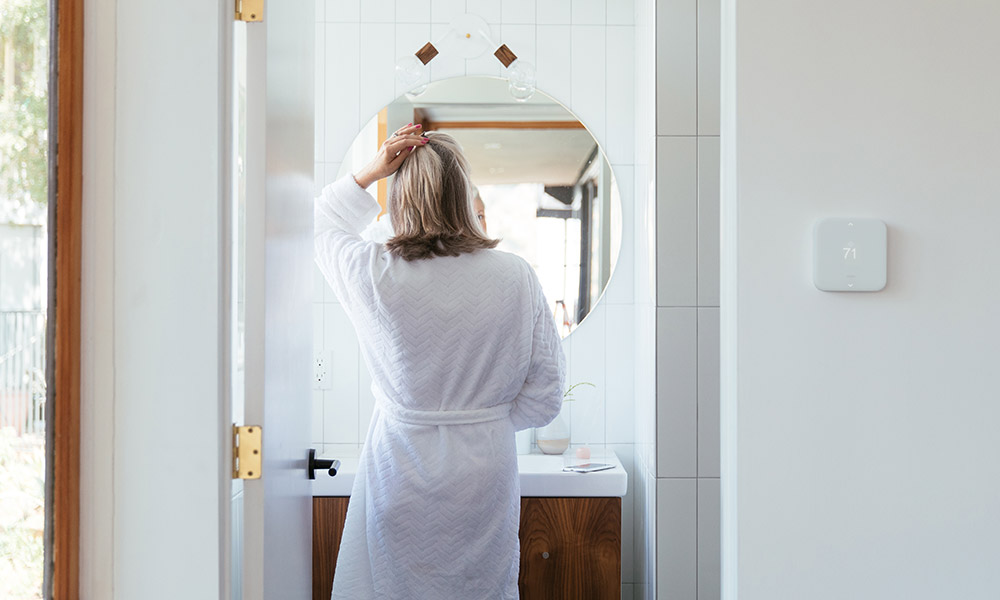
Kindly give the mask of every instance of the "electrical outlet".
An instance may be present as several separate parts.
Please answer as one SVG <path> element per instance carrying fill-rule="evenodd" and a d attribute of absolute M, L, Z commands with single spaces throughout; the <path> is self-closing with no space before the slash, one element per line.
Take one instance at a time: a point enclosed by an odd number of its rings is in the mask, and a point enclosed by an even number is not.
<path fill-rule="evenodd" d="M 331 377 L 330 375 L 332 360 L 332 353 L 327 351 L 316 351 L 314 361 L 314 381 L 313 390 L 327 390 L 332 389 Z"/>

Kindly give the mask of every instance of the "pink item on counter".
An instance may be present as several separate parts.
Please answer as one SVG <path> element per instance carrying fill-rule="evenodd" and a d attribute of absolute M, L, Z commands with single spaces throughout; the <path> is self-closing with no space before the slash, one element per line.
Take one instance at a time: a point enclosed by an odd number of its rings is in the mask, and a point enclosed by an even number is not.
<path fill-rule="evenodd" d="M 582 459 L 590 459 L 591 455 L 591 451 L 589 447 L 580 447 L 575 450 L 575 454 L 577 458 Z"/>

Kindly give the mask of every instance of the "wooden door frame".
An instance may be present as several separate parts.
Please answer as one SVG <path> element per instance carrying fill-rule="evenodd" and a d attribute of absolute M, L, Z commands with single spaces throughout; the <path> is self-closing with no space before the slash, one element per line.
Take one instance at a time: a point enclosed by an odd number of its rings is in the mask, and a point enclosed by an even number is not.
<path fill-rule="evenodd" d="M 52 0 L 50 22 L 54 28 L 50 72 L 50 127 L 55 123 L 54 147 L 50 146 L 50 163 L 54 159 L 55 169 L 50 168 L 50 184 L 54 189 L 50 196 L 49 330 L 47 415 L 49 475 L 52 479 L 47 500 L 51 505 L 48 539 L 51 544 L 51 553 L 47 558 L 51 576 L 46 596 L 58 600 L 77 600 L 79 596 L 80 494 L 80 437 L 82 185 L 83 79 L 83 0 Z"/>

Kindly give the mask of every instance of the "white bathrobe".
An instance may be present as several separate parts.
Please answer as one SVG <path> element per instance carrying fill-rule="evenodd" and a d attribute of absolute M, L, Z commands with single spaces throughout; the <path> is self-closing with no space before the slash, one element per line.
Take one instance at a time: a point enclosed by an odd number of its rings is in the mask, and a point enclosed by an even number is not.
<path fill-rule="evenodd" d="M 334 600 L 479 600 L 516 599 L 519 558 L 518 534 L 520 498 L 514 431 L 548 424 L 560 411 L 565 378 L 565 360 L 554 320 L 533 269 L 518 256 L 493 249 L 408 262 L 389 254 L 382 244 L 362 240 L 359 234 L 380 211 L 374 199 L 348 176 L 326 187 L 314 206 L 316 261 L 354 324 L 372 377 L 376 407 L 365 442 L 349 506 L 333 587 Z"/>

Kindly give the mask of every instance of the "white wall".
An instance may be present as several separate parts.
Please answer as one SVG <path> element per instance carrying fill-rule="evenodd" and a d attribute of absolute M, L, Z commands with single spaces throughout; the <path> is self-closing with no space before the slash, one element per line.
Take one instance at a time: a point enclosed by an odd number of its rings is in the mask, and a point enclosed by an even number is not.
<path fill-rule="evenodd" d="M 736 8 L 735 87 L 727 99 L 737 118 L 735 192 L 725 198 L 727 218 L 739 219 L 736 260 L 724 264 L 737 303 L 724 307 L 736 321 L 738 376 L 735 398 L 727 396 L 726 405 L 733 412 L 738 399 L 738 443 L 726 449 L 738 457 L 737 489 L 738 543 L 738 587 L 726 589 L 726 597 L 744 600 L 787 598 L 996 598 L 1000 583 L 1000 437 L 996 433 L 1000 413 L 995 372 L 1000 360 L 1000 276 L 1000 237 L 1000 70 L 1000 3 L 973 0 L 800 3 L 763 0 Z M 810 228 L 819 217 L 856 215 L 883 219 L 889 230 L 888 287 L 880 293 L 823 293 L 812 287 L 810 267 Z"/>
<path fill-rule="evenodd" d="M 225 429 L 221 409 L 221 200 L 228 165 L 223 162 L 223 35 L 232 18 L 231 3 L 184 0 L 163 5 L 97 0 L 87 2 L 85 21 L 81 430 L 81 598 L 219 598 L 224 536 L 219 516 L 228 479 L 219 443 Z"/>
<path fill-rule="evenodd" d="M 573 444 L 610 445 L 628 467 L 631 481 L 635 420 L 635 249 L 633 198 L 635 174 L 635 28 L 633 1 L 571 0 L 437 0 L 355 1 L 317 3 L 316 186 L 334 181 L 351 140 L 373 115 L 405 90 L 398 88 L 394 76 L 394 62 L 443 34 L 454 16 L 470 11 L 489 22 L 493 38 L 537 66 L 537 88 L 567 105 L 590 129 L 607 154 L 619 186 L 623 205 L 623 248 L 605 297 L 564 344 L 570 366 L 569 381 L 592 381 L 598 388 L 580 388 L 577 401 L 565 407 Z M 332 390 L 313 392 L 313 441 L 331 455 L 355 451 L 365 436 L 373 406 L 369 377 L 360 356 L 352 326 L 316 270 L 314 313 L 316 349 L 332 353 Z M 462 60 L 443 52 L 429 64 L 430 80 L 477 74 L 502 75 L 502 65 L 489 53 L 477 59 Z M 624 593 L 632 594 L 633 492 L 624 498 Z"/>

